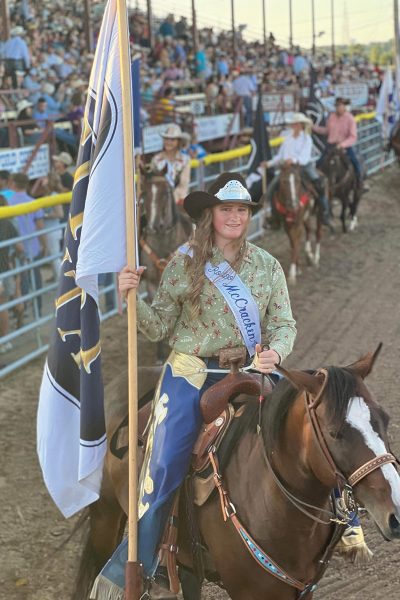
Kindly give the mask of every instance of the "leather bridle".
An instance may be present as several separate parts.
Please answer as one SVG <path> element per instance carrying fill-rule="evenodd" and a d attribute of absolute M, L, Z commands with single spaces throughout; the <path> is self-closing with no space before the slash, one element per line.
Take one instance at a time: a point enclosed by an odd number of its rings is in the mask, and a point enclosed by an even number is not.
<path fill-rule="evenodd" d="M 319 369 L 315 375 L 323 374 L 324 378 L 321 388 L 316 397 L 312 398 L 311 394 L 305 392 L 305 401 L 306 409 L 318 447 L 325 458 L 334 477 L 337 483 L 337 486 L 341 492 L 344 488 L 348 491 L 356 485 L 371 473 L 383 465 L 391 463 L 398 464 L 398 460 L 392 453 L 386 453 L 376 457 L 368 461 L 356 469 L 351 475 L 347 477 L 338 469 L 330 451 L 327 443 L 317 415 L 317 409 L 320 403 L 328 381 L 328 371 L 325 369 Z"/>
<path fill-rule="evenodd" d="M 232 522 L 242 541 L 254 560 L 266 571 L 272 576 L 296 589 L 298 600 L 305 598 L 315 590 L 327 567 L 336 545 L 342 536 L 345 528 L 357 511 L 357 505 L 354 499 L 352 488 L 368 475 L 385 464 L 394 463 L 400 464 L 398 460 L 393 454 L 389 453 L 378 456 L 362 465 L 347 477 L 338 469 L 330 451 L 327 443 L 316 412 L 320 403 L 328 381 L 328 372 L 325 368 L 316 371 L 315 376 L 322 374 L 324 378 L 321 388 L 314 399 L 309 392 L 305 392 L 305 399 L 306 411 L 311 424 L 317 445 L 327 462 L 341 494 L 339 502 L 332 498 L 333 512 L 309 504 L 299 499 L 287 490 L 274 471 L 265 451 L 264 456 L 266 462 L 279 489 L 295 507 L 315 522 L 326 525 L 332 522 L 335 526 L 331 538 L 321 558 L 318 562 L 318 570 L 313 580 L 306 584 L 292 577 L 273 560 L 254 540 L 238 518 L 236 514 L 236 509 L 231 500 L 228 492 L 223 484 L 218 462 L 215 446 L 211 446 L 208 452 L 213 471 L 214 482 L 219 494 L 223 519 Z M 308 509 L 315 510 L 330 517 L 327 522 L 314 515 Z"/>

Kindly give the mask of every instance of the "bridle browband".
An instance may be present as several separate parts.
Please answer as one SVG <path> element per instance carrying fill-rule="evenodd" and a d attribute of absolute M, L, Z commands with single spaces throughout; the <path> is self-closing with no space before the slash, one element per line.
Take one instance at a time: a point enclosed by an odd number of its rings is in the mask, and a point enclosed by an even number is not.
<path fill-rule="evenodd" d="M 315 590 L 327 567 L 336 545 L 340 539 L 346 527 L 357 511 L 357 505 L 354 499 L 352 488 L 368 475 L 383 465 L 390 463 L 400 464 L 397 458 L 391 452 L 381 455 L 363 464 L 347 477 L 338 469 L 329 449 L 319 422 L 316 410 L 321 402 L 328 380 L 329 375 L 327 369 L 319 369 L 314 375 L 324 375 L 324 380 L 318 394 L 313 399 L 310 393 L 305 392 L 305 399 L 306 411 L 311 424 L 317 445 L 327 462 L 341 494 L 338 507 L 334 497 L 332 501 L 334 513 L 304 502 L 299 499 L 286 489 L 274 471 L 265 451 L 264 457 L 278 487 L 281 491 L 296 508 L 315 522 L 326 525 L 331 523 L 335 524 L 331 538 L 319 563 L 319 567 L 316 575 L 312 581 L 306 584 L 290 576 L 270 558 L 255 541 L 237 517 L 235 508 L 223 484 L 215 446 L 211 446 L 208 452 L 213 471 L 214 483 L 219 493 L 222 513 L 224 521 L 231 521 L 245 546 L 253 558 L 265 571 L 281 581 L 298 590 L 297 599 L 303 599 Z M 330 515 L 329 522 L 323 521 L 304 508 L 305 507 Z"/>

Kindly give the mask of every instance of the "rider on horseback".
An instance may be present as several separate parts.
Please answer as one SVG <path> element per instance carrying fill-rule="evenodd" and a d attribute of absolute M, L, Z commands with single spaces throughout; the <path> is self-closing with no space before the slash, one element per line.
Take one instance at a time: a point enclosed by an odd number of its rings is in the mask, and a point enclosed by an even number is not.
<path fill-rule="evenodd" d="M 354 117 L 347 107 L 350 103 L 350 101 L 338 96 L 335 101 L 335 112 L 330 114 L 327 121 L 326 126 L 313 125 L 312 130 L 316 133 L 327 136 L 327 143 L 326 152 L 335 147 L 345 151 L 345 155 L 353 166 L 357 178 L 358 186 L 361 188 L 363 184 L 363 179 L 362 168 L 353 146 L 357 143 L 357 125 Z"/>
<path fill-rule="evenodd" d="M 180 205 L 183 203 L 183 199 L 187 196 L 189 190 L 190 176 L 190 157 L 182 152 L 183 142 L 187 139 L 187 135 L 183 133 L 179 125 L 171 123 L 161 135 L 163 139 L 163 150 L 155 155 L 152 160 L 151 164 L 155 171 L 163 171 L 166 167 L 166 178 L 174 190 L 175 202 Z"/>
<path fill-rule="evenodd" d="M 281 145 L 277 154 L 274 158 L 267 162 L 267 167 L 272 167 L 282 165 L 298 164 L 301 168 L 301 176 L 306 185 L 309 180 L 316 190 L 320 207 L 322 214 L 322 224 L 330 226 L 330 212 L 328 199 L 325 192 L 324 177 L 317 171 L 311 157 L 312 149 L 312 138 L 310 134 L 311 120 L 302 113 L 294 113 L 288 121 L 291 127 L 291 133 L 286 137 Z M 267 192 L 267 197 L 273 208 L 273 199 L 279 185 L 280 174 L 278 174 L 272 179 Z"/>
<path fill-rule="evenodd" d="M 151 306 L 137 297 L 138 328 L 152 341 L 168 338 L 172 351 L 164 367 L 154 400 L 152 417 L 148 425 L 148 441 L 141 475 L 139 499 L 138 552 L 146 577 L 162 583 L 163 574 L 159 566 L 158 549 L 175 494 L 188 470 L 193 447 L 201 428 L 200 398 L 209 387 L 225 377 L 222 360 L 239 352 L 242 356 L 242 363 L 268 375 L 291 352 L 296 334 L 285 277 L 279 262 L 266 251 L 246 241 L 251 212 L 258 204 L 253 203 L 241 174 L 223 173 L 210 187 L 208 192 L 193 192 L 184 200 L 184 209 L 198 225 L 190 241 L 179 249 L 165 268 L 160 285 Z M 115 598 L 122 598 L 119 591 L 124 585 L 124 571 L 127 547 L 123 541 L 98 579 L 97 591 L 111 585 Z M 143 268 L 134 271 L 127 265 L 119 275 L 119 290 L 123 294 L 138 287 Z M 95 592 L 94 598 L 112 597 Z"/>

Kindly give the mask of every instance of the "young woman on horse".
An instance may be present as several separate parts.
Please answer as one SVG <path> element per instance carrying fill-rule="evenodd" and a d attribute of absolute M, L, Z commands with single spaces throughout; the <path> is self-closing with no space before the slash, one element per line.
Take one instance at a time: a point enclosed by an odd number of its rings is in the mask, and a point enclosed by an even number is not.
<path fill-rule="evenodd" d="M 300 166 L 301 170 L 301 176 L 305 179 L 311 181 L 317 192 L 322 214 L 322 224 L 330 226 L 330 216 L 329 203 L 325 191 L 325 187 L 323 183 L 323 177 L 317 170 L 311 158 L 312 148 L 312 138 L 310 134 L 311 126 L 311 120 L 302 113 L 294 113 L 288 121 L 291 127 L 291 133 L 286 137 L 281 145 L 277 154 L 274 158 L 267 162 L 267 167 L 273 167 L 296 164 Z M 267 197 L 273 207 L 273 198 L 278 188 L 281 174 L 277 174 L 272 180 L 267 191 Z"/>
<path fill-rule="evenodd" d="M 205 390 L 225 376 L 227 371 L 220 368 L 220 360 L 234 350 L 243 353 L 242 366 L 252 367 L 267 375 L 291 352 L 296 334 L 285 277 L 279 262 L 266 251 L 246 241 L 246 236 L 252 211 L 255 206 L 241 176 L 234 173 L 223 173 L 211 186 L 208 192 L 193 192 L 185 198 L 184 209 L 196 223 L 196 229 L 189 242 L 180 248 L 168 264 L 151 307 L 138 297 L 137 304 L 138 327 L 152 342 L 168 338 L 172 351 L 164 367 L 154 400 L 152 417 L 148 425 L 148 441 L 140 481 L 139 504 L 139 558 L 147 578 L 157 578 L 158 549 L 174 497 L 188 470 L 192 451 L 201 427 L 200 399 Z M 113 581 L 116 589 L 124 587 L 124 567 L 126 559 L 126 542 L 123 542 L 101 573 Z M 119 274 L 119 289 L 122 295 L 138 287 L 143 268 L 134 271 L 128 265 Z"/>
<path fill-rule="evenodd" d="M 188 195 L 190 180 L 190 157 L 182 152 L 181 148 L 186 137 L 177 124 L 170 124 L 167 128 L 161 135 L 163 139 L 163 150 L 155 155 L 151 161 L 151 165 L 155 171 L 161 171 L 166 168 L 166 178 L 174 190 L 175 203 L 182 205 L 184 198 Z"/>

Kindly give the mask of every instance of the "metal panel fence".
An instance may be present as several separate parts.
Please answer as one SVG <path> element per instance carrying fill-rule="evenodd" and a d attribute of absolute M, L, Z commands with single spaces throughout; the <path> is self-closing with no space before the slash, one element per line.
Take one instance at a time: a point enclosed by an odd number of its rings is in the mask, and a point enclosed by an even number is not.
<path fill-rule="evenodd" d="M 12 252 L 16 244 L 25 242 L 40 235 L 57 237 L 56 250 L 52 255 L 43 257 L 39 256 L 32 260 L 20 260 L 16 258 L 13 268 L 5 272 L 0 272 L 0 379 L 48 351 L 51 326 L 54 315 L 54 300 L 58 284 L 56 280 L 56 266 L 60 265 L 62 260 L 61 243 L 65 227 L 64 223 L 53 225 L 36 233 L 12 239 L 0 241 L 0 255 L 7 249 Z M 357 148 L 365 163 L 368 174 L 372 174 L 390 164 L 394 161 L 394 155 L 385 153 L 381 126 L 374 118 L 359 121 Z M 202 188 L 224 171 L 231 170 L 247 172 L 250 149 L 244 152 L 225 153 L 235 158 L 200 161 L 194 171 L 191 187 Z M 102 321 L 118 313 L 118 303 L 115 274 L 105 274 L 100 277 L 100 311 Z M 258 239 L 263 233 L 264 210 L 260 210 L 252 219 L 250 230 L 249 239 Z M 17 282 L 20 292 L 15 298 L 15 286 Z M 279 144 L 278 140 L 273 146 L 274 152 Z M 20 319 L 22 308 L 24 319 Z"/>

